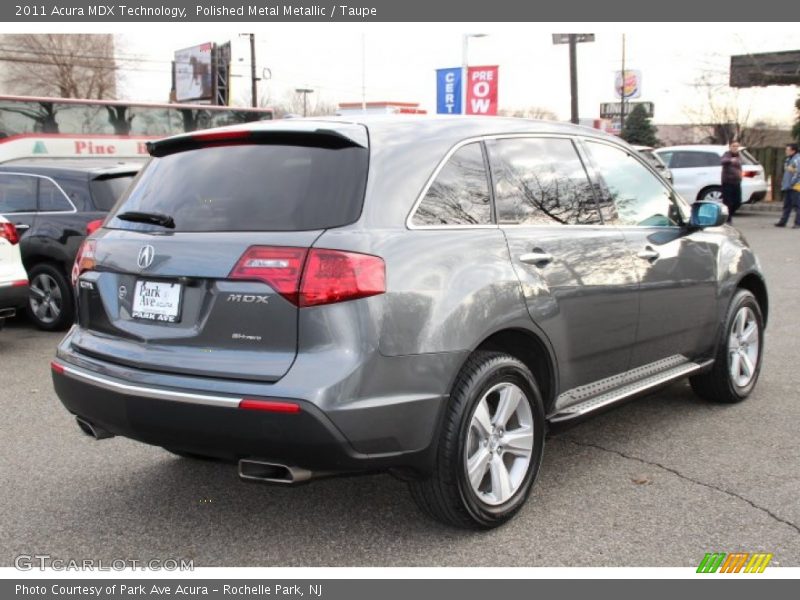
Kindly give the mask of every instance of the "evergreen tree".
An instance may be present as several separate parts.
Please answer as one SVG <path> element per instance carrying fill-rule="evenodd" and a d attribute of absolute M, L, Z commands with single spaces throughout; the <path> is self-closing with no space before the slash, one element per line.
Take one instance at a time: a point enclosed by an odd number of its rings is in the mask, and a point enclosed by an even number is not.
<path fill-rule="evenodd" d="M 646 146 L 657 146 L 659 143 L 656 133 L 657 129 L 651 122 L 643 106 L 637 104 L 626 117 L 624 127 L 621 133 L 622 139 L 632 144 Z"/>

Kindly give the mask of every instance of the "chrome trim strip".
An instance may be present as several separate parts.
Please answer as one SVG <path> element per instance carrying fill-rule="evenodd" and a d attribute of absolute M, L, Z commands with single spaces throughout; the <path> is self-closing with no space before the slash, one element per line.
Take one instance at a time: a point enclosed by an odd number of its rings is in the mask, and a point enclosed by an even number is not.
<path fill-rule="evenodd" d="M 84 372 L 54 360 L 54 364 L 63 369 L 63 374 L 75 379 L 90 383 L 107 390 L 149 398 L 181 402 L 191 404 L 232 408 L 238 408 L 241 398 L 234 398 L 222 396 L 181 392 L 166 389 L 121 383 L 101 376 Z"/>
<path fill-rule="evenodd" d="M 600 402 L 590 399 L 561 410 L 548 418 L 548 421 L 555 423 L 573 419 L 639 394 L 699 371 L 712 364 L 713 359 L 702 363 L 692 363 L 675 368 L 664 374 L 652 376 L 639 382 L 629 384 L 615 392 L 608 392 L 596 398 L 608 397 Z"/>

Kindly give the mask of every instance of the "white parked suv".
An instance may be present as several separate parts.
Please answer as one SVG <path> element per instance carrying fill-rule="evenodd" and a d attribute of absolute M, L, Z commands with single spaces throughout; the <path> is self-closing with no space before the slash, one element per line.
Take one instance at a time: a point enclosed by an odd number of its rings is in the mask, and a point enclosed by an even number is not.
<path fill-rule="evenodd" d="M 700 200 L 721 201 L 721 157 L 729 148 L 725 145 L 685 145 L 660 148 L 655 151 L 671 171 L 673 178 L 673 187 L 684 199 L 691 203 Z M 753 156 L 742 148 L 741 153 L 743 170 L 742 187 L 742 203 L 753 203 L 763 200 L 766 195 L 767 185 L 763 168 Z"/>
<path fill-rule="evenodd" d="M 21 259 L 19 244 L 19 235 L 14 225 L 0 215 L 0 329 L 2 327 L 6 318 L 14 316 L 17 306 L 23 305 L 28 293 L 28 278 Z"/>

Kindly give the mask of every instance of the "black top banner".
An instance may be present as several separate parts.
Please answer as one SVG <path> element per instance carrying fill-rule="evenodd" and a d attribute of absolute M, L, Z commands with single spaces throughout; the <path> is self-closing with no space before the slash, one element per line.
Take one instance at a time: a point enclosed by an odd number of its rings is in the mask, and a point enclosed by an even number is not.
<path fill-rule="evenodd" d="M 676 0 L 667 3 L 636 0 L 574 0 L 562 1 L 536 0 L 524 2 L 517 0 L 453 0 L 449 1 L 411 0 L 354 0 L 352 4 L 340 1 L 200 0 L 126 0 L 119 2 L 100 3 L 83 0 L 33 0 L 4 3 L 0 7 L 0 17 L 7 22 L 322 22 L 594 22 L 717 22 L 729 19 L 733 21 L 780 21 L 785 19 L 786 0 L 761 0 L 756 11 L 742 0 L 731 0 L 725 3 Z M 713 26 L 710 34 L 721 33 L 722 26 Z"/>

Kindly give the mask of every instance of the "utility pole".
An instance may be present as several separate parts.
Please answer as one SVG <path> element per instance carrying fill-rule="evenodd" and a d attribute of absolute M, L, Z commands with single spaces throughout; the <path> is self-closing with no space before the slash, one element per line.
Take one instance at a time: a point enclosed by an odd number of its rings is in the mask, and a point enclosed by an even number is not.
<path fill-rule="evenodd" d="M 256 61 L 255 41 L 255 37 L 253 33 L 249 33 L 251 61 L 251 89 L 252 107 L 258 107 L 257 90 Z"/>
<path fill-rule="evenodd" d="M 579 123 L 578 101 L 577 64 L 577 38 L 576 34 L 569 34 L 569 54 L 570 76 L 571 108 L 571 121 L 574 125 Z"/>

